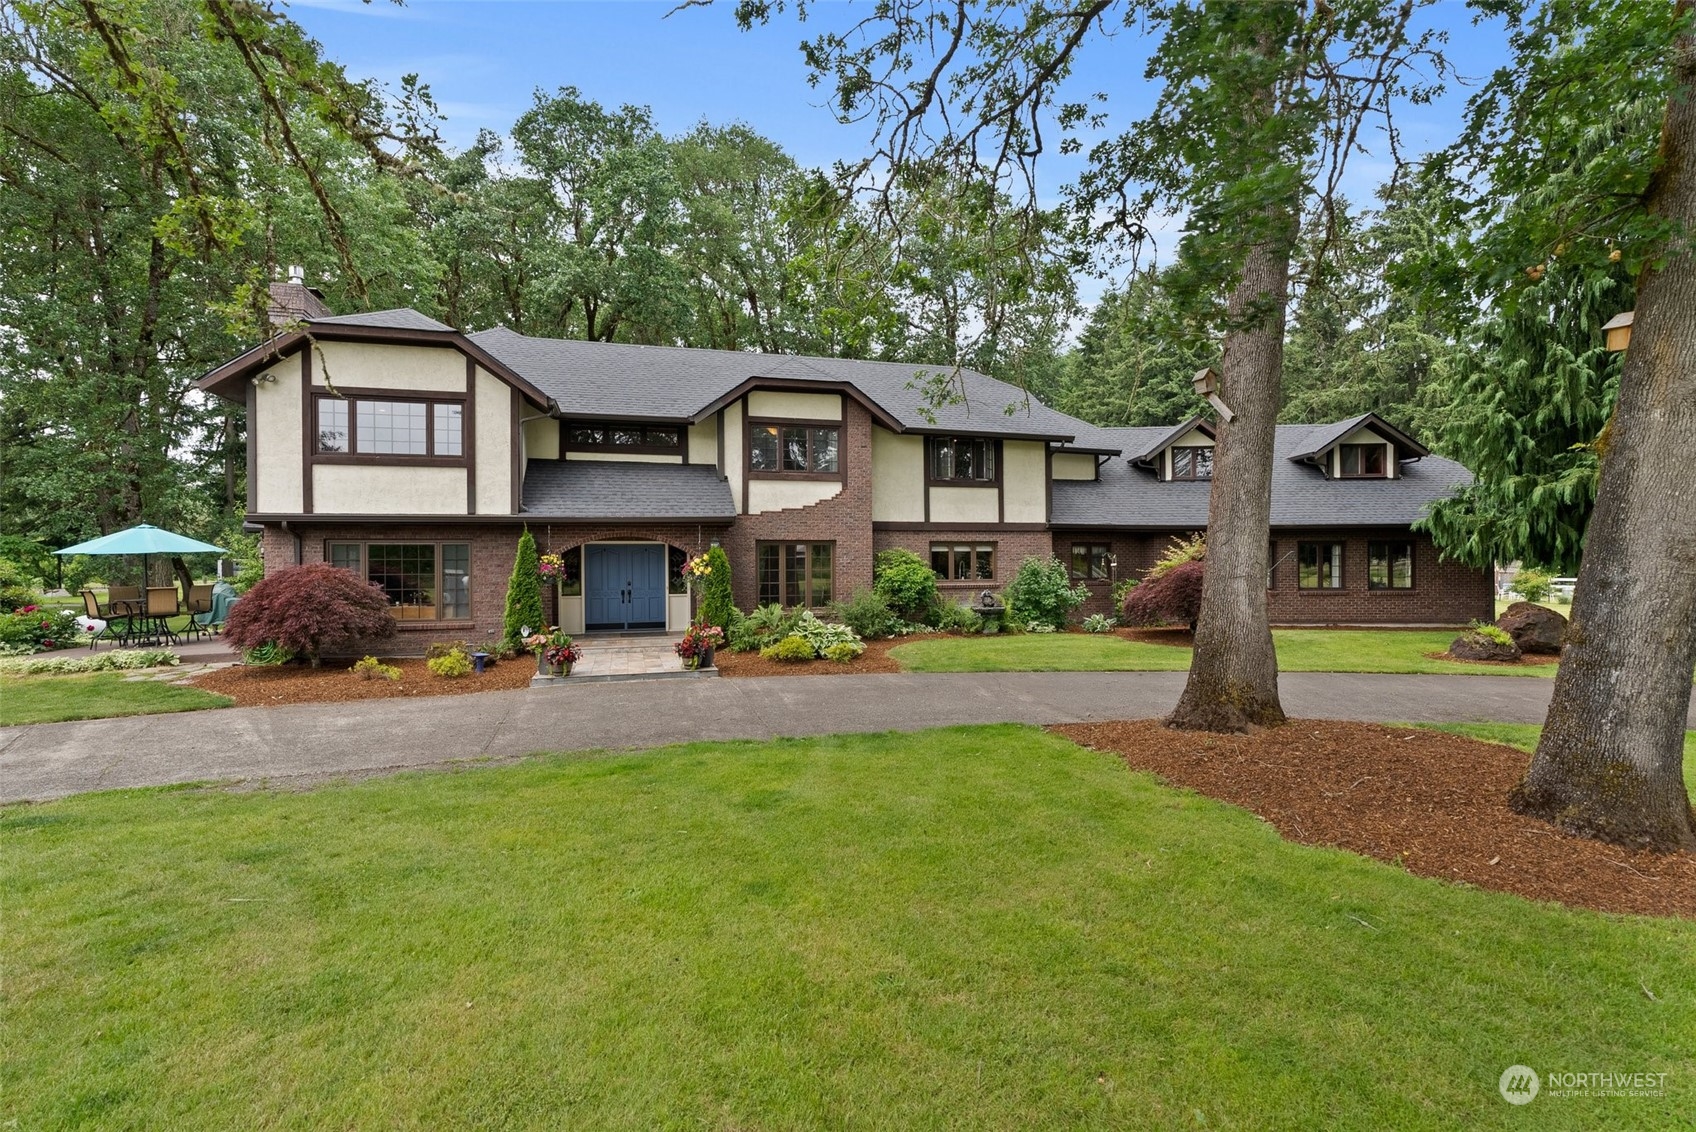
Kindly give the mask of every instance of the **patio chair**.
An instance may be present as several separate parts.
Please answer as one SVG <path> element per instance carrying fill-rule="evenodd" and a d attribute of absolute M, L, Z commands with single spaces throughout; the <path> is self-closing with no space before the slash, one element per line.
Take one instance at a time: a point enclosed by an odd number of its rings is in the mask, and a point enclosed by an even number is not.
<path fill-rule="evenodd" d="M 141 635 L 143 614 L 143 595 L 140 587 L 112 586 L 108 588 L 107 612 L 105 616 L 115 630 L 119 644 L 127 644 Z"/>
<path fill-rule="evenodd" d="M 190 614 L 189 620 L 184 630 L 184 635 L 191 635 L 197 639 L 212 632 L 210 621 L 212 606 L 213 584 L 197 584 L 189 586 L 185 610 Z"/>
<path fill-rule="evenodd" d="M 180 644 L 180 637 L 170 629 L 169 619 L 181 613 L 178 591 L 175 586 L 162 587 L 148 587 L 146 591 L 145 616 L 151 631 L 150 635 L 156 643 Z"/>
<path fill-rule="evenodd" d="M 93 631 L 89 647 L 93 651 L 101 638 L 107 636 L 114 619 L 101 610 L 98 600 L 92 590 L 84 589 L 80 591 L 84 602 L 86 619 L 100 627 Z"/>

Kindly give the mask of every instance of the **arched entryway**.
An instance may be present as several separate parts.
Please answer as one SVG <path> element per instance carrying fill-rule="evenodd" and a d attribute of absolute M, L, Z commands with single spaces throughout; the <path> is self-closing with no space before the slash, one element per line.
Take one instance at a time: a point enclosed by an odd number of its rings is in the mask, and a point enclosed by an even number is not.
<path fill-rule="evenodd" d="M 682 583 L 681 567 L 690 555 L 685 549 L 660 540 L 606 537 L 555 548 L 566 564 L 557 581 L 554 598 L 557 622 L 569 633 L 680 632 L 688 626 L 692 614 L 691 597 Z"/>

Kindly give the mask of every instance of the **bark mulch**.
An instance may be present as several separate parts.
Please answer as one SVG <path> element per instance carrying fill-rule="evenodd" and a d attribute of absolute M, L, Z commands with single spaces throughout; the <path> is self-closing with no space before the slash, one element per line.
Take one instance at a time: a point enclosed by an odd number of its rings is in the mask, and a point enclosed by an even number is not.
<path fill-rule="evenodd" d="M 866 642 L 866 651 L 854 661 L 843 663 L 820 659 L 804 662 L 782 662 L 762 658 L 757 651 L 735 653 L 722 649 L 715 652 L 715 664 L 721 677 L 808 676 L 853 675 L 902 672 L 899 663 L 887 654 L 893 647 L 943 634 L 918 634 L 905 637 Z"/>
<path fill-rule="evenodd" d="M 1304 843 L 1339 847 L 1402 866 L 1412 873 L 1599 911 L 1696 918 L 1696 854 L 1639 852 L 1563 834 L 1547 824 L 1514 813 L 1506 805 L 1507 792 L 1523 777 L 1530 755 L 1516 749 L 1440 732 L 1365 724 L 1300 720 L 1245 736 L 1175 731 L 1154 720 L 1059 725 L 1050 729 L 1083 745 L 1120 754 L 1131 767 L 1152 772 L 1174 784 L 1247 809 L 1270 822 L 1286 838 Z"/>
<path fill-rule="evenodd" d="M 496 664 L 480 676 L 473 674 L 460 678 L 445 678 L 430 674 L 422 658 L 391 659 L 384 662 L 402 670 L 401 680 L 364 679 L 350 671 L 350 664 L 329 662 L 319 669 L 296 666 L 232 666 L 211 671 L 192 678 L 193 687 L 234 698 L 239 706 L 277 706 L 283 704 L 354 701 L 371 699 L 464 694 L 525 688 L 537 669 L 533 658 L 522 657 Z"/>
<path fill-rule="evenodd" d="M 1558 665 L 1560 657 L 1556 655 L 1526 653 L 1518 660 L 1504 661 L 1478 660 L 1456 657 L 1446 652 L 1424 654 L 1430 659 L 1475 665 L 1508 668 L 1531 666 Z"/>

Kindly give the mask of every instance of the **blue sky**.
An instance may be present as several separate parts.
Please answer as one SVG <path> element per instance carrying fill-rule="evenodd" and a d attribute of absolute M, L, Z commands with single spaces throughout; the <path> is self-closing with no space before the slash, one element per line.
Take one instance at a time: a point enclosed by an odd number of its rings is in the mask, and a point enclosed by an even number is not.
<path fill-rule="evenodd" d="M 823 104 L 827 91 L 810 88 L 797 46 L 803 36 L 869 13 L 870 3 L 820 2 L 807 26 L 787 16 L 745 34 L 735 27 L 731 0 L 668 14 L 673 4 L 626 0 L 413 0 L 401 7 L 383 0 L 292 0 L 288 10 L 355 77 L 374 77 L 392 84 L 413 70 L 430 84 L 444 112 L 443 137 L 456 148 L 464 148 L 484 126 L 503 133 L 530 104 L 533 90 L 572 85 L 604 104 L 632 103 L 651 107 L 660 130 L 669 135 L 685 131 L 703 118 L 719 124 L 740 120 L 779 143 L 803 164 L 821 165 L 862 154 L 869 134 L 866 125 L 838 126 Z M 1150 97 L 1141 73 L 1145 44 L 1128 31 L 1111 43 L 1093 43 L 1081 56 L 1074 89 L 1106 91 L 1109 110 L 1121 122 L 1132 120 Z M 1499 27 L 1473 27 L 1471 14 L 1459 0 L 1446 0 L 1420 13 L 1430 24 L 1451 30 L 1448 54 L 1464 75 L 1482 79 L 1502 61 L 1505 51 Z M 1458 87 L 1433 106 L 1404 108 L 1399 123 L 1409 148 L 1415 153 L 1441 146 L 1457 132 L 1466 91 Z M 1350 195 L 1363 201 L 1388 169 L 1386 153 L 1355 162 Z M 1076 166 L 1056 158 L 1044 173 L 1045 196 Z"/>

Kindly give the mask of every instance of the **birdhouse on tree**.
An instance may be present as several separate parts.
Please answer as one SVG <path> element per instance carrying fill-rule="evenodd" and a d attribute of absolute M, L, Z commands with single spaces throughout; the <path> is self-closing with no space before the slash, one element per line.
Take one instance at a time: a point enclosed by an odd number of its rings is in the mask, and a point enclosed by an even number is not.
<path fill-rule="evenodd" d="M 1604 324 L 1605 346 L 1609 352 L 1622 352 L 1626 350 L 1630 341 L 1634 311 L 1626 311 L 1617 315 Z"/>
<path fill-rule="evenodd" d="M 1192 384 L 1197 394 L 1204 398 L 1214 409 L 1223 421 L 1229 423 L 1234 419 L 1234 413 L 1222 400 L 1219 395 L 1219 375 L 1210 366 L 1196 372 L 1192 379 Z"/>

